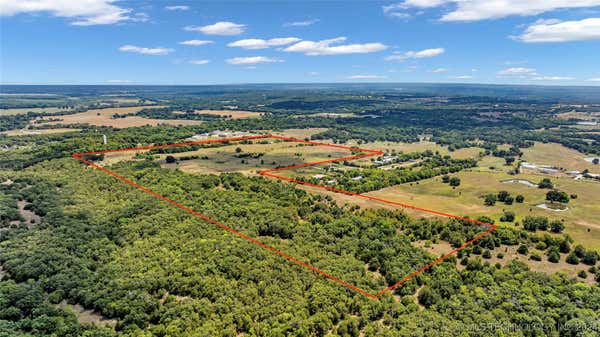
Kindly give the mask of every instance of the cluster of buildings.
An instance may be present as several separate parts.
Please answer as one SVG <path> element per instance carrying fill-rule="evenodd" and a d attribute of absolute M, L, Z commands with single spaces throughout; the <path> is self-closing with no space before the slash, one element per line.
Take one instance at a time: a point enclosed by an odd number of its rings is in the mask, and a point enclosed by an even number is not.
<path fill-rule="evenodd" d="M 391 156 L 387 155 L 385 156 L 384 156 L 380 159 L 373 162 L 376 165 L 382 165 L 389 164 L 393 162 L 397 159 L 397 156 Z"/>
<path fill-rule="evenodd" d="M 243 136 L 248 135 L 247 133 L 238 131 L 231 132 L 215 130 L 210 132 L 195 135 L 189 138 L 189 139 L 194 141 L 199 140 L 205 139 L 211 137 L 218 137 L 222 138 L 231 137 L 239 137 Z"/>

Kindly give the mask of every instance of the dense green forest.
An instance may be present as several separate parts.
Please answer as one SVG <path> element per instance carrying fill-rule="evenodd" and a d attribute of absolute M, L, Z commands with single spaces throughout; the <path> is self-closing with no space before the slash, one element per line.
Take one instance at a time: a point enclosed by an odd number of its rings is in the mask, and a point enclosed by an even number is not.
<path fill-rule="evenodd" d="M 465 95 L 461 88 L 448 87 L 443 92 L 451 97 L 432 96 L 430 86 L 415 88 L 415 92 L 397 93 L 385 86 L 368 89 L 358 87 L 323 90 L 261 87 L 215 87 L 202 88 L 132 88 L 140 102 L 168 104 L 168 108 L 140 110 L 137 116 L 161 119 L 202 119 L 202 125 L 117 128 L 86 125 L 68 125 L 78 132 L 11 137 L 0 133 L 0 336 L 470 336 L 598 336 L 600 329 L 600 255 L 564 234 L 564 222 L 535 216 L 524 217 L 519 228 L 501 228 L 401 286 L 375 300 L 363 296 L 71 158 L 72 153 L 178 142 L 197 134 L 216 130 L 268 132 L 294 128 L 327 128 L 311 138 L 363 144 L 376 141 L 417 142 L 424 137 L 452 151 L 475 145 L 494 157 L 516 160 L 534 141 L 559 143 L 587 154 L 600 154 L 599 135 L 574 128 L 572 122 L 555 116 L 568 110 L 557 105 L 563 101 L 534 90 L 518 97 L 502 88 L 479 88 L 480 95 Z M 152 155 L 197 150 L 196 146 L 150 151 L 133 161 L 123 161 L 109 166 L 113 171 L 373 294 L 439 257 L 426 247 L 445 243 L 457 248 L 486 229 L 466 221 L 410 216 L 398 210 L 374 209 L 339 203 L 332 197 L 308 192 L 286 182 L 236 173 L 196 174 L 161 167 Z M 329 173 L 338 187 L 359 193 L 442 175 L 451 183 L 455 174 L 479 165 L 476 159 L 459 159 L 427 151 L 395 154 L 399 161 L 418 159 L 412 166 L 381 171 L 372 163 L 360 168 L 348 162 L 349 170 Z M 38 89 L 62 94 L 48 101 L 3 100 L 3 108 L 73 105 L 78 112 L 94 107 L 112 87 L 55 87 Z M 591 282 L 559 272 L 534 272 L 526 264 L 503 256 L 511 248 L 526 260 L 582 266 L 583 273 L 594 274 Z M 241 109 L 264 112 L 264 118 L 235 119 L 190 113 L 196 109 L 221 109 L 233 103 Z M 87 324 L 66 304 L 79 305 L 115 322 L 114 327 Z M 45 113 L 0 116 L 0 130 L 20 128 Z M 324 112 L 353 114 L 343 118 L 313 115 Z M 107 106 L 125 106 L 111 100 Z M 107 135 L 108 143 L 102 145 L 102 135 Z M 484 216 L 479 221 L 494 222 Z M 495 89 L 502 95 L 489 95 Z"/>

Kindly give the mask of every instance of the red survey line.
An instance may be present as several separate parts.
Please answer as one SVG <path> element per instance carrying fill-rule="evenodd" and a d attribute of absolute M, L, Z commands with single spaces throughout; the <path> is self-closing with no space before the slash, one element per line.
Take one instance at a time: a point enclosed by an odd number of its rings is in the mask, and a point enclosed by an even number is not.
<path fill-rule="evenodd" d="M 340 145 L 323 143 L 268 134 L 262 135 L 197 141 L 159 145 L 153 145 L 113 150 L 106 150 L 90 152 L 74 153 L 72 157 L 88 165 L 120 180 L 159 199 L 167 202 L 189 213 L 280 256 L 292 262 L 315 272 L 337 283 L 355 291 L 371 299 L 375 299 L 403 284 L 478 240 L 496 230 L 495 225 L 468 218 L 458 216 L 379 198 L 325 186 L 302 181 L 295 179 L 277 175 L 270 173 L 274 172 L 335 162 L 350 160 L 384 154 L 380 151 Z M 273 138 L 285 141 L 291 141 L 313 145 L 344 149 L 364 153 L 311 163 L 306 163 L 261 171 L 259 174 L 303 185 L 319 188 L 330 191 L 372 200 L 400 207 L 422 211 L 437 215 L 486 226 L 488 230 L 479 234 L 463 244 L 403 278 L 394 284 L 375 294 L 370 293 L 358 287 L 329 274 L 313 266 L 245 234 L 175 201 L 84 158 L 82 156 L 120 152 L 155 149 L 204 144 L 257 139 Z"/>

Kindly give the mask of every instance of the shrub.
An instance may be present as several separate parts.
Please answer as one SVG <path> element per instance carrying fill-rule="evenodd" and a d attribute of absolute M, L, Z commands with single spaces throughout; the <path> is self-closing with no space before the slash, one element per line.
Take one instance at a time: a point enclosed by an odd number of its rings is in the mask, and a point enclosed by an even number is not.
<path fill-rule="evenodd" d="M 559 220 L 555 220 L 550 223 L 550 227 L 551 231 L 556 233 L 560 233 L 564 230 L 565 226 L 563 222 Z"/>
<path fill-rule="evenodd" d="M 497 198 L 496 196 L 492 194 L 489 194 L 484 197 L 484 204 L 487 206 L 491 206 L 495 205 Z"/>
<path fill-rule="evenodd" d="M 529 250 L 528 252 L 528 248 L 527 246 L 523 244 L 522 246 L 521 244 L 517 250 L 518 253 L 524 255 L 528 254 Z"/>
<path fill-rule="evenodd" d="M 500 217 L 500 221 L 505 222 L 511 222 L 515 220 L 515 213 L 510 211 L 504 211 L 504 212 L 501 218 Z"/>
<path fill-rule="evenodd" d="M 566 261 L 567 263 L 575 265 L 579 264 L 579 259 L 573 251 L 572 253 L 567 256 Z"/>
<path fill-rule="evenodd" d="M 451 177 L 449 181 L 449 185 L 454 187 L 459 186 L 461 182 L 460 178 L 456 177 Z"/>
<path fill-rule="evenodd" d="M 515 199 L 516 202 L 519 203 L 523 203 L 525 198 L 523 198 L 525 197 L 521 195 L 517 195 Z"/>
<path fill-rule="evenodd" d="M 579 275 L 577 276 L 583 279 L 587 278 L 587 274 L 584 270 L 580 270 L 582 271 L 579 271 L 577 275 Z"/>
<path fill-rule="evenodd" d="M 542 259 L 542 258 L 539 254 L 534 252 L 530 255 L 529 259 L 535 261 L 541 261 Z"/>
<path fill-rule="evenodd" d="M 553 202 L 568 203 L 569 201 L 569 196 L 564 192 L 556 190 L 552 190 L 546 193 L 546 200 Z"/>
<path fill-rule="evenodd" d="M 549 252 L 548 257 L 548 261 L 554 263 L 558 263 L 560 260 L 560 256 L 559 252 L 553 250 Z"/>
<path fill-rule="evenodd" d="M 544 189 L 550 189 L 554 188 L 554 186 L 550 179 L 548 178 L 543 178 L 538 185 L 539 188 Z"/>

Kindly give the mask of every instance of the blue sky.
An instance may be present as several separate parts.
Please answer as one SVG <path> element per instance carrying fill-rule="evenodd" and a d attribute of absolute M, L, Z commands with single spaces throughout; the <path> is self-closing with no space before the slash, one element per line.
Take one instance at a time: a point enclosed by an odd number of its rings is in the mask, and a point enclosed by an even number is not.
<path fill-rule="evenodd" d="M 1 0 L 0 5 L 0 82 L 7 84 L 210 84 L 288 82 L 436 82 L 562 85 L 600 85 L 600 0 L 415 0 L 393 1 L 157 1 L 63 0 Z"/>

